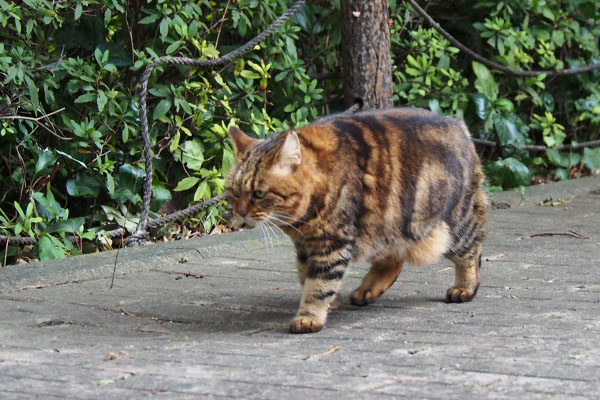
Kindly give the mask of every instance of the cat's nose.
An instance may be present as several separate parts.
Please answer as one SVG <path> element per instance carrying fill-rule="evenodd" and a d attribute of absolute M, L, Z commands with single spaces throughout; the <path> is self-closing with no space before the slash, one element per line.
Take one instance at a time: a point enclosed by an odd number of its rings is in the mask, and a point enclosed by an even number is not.
<path fill-rule="evenodd" d="M 240 217 L 244 217 L 246 216 L 248 212 L 247 207 L 245 204 L 238 204 L 238 205 L 236 208 L 236 212 Z"/>

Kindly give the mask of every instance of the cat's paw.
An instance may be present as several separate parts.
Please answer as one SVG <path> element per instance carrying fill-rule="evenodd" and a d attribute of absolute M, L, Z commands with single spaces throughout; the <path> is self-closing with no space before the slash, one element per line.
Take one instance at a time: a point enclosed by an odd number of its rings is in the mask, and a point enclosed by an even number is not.
<path fill-rule="evenodd" d="M 293 320 L 290 325 L 290 332 L 295 334 L 306 333 L 312 333 L 320 331 L 323 327 L 323 323 L 320 322 L 310 317 L 306 316 L 296 316 Z"/>
<path fill-rule="evenodd" d="M 476 296 L 478 287 L 477 285 L 474 289 L 470 289 L 458 287 L 453 287 L 449 288 L 446 294 L 446 302 L 451 303 L 457 303 L 468 302 L 472 300 Z"/>
<path fill-rule="evenodd" d="M 360 288 L 355 290 L 352 294 L 350 298 L 351 304 L 362 307 L 366 306 L 374 302 L 384 291 L 380 291 L 375 295 L 371 289 L 362 289 Z"/>

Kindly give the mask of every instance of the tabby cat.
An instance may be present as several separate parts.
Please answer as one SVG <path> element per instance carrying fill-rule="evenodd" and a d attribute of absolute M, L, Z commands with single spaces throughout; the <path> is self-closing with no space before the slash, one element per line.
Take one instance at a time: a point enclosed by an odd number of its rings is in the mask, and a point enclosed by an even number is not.
<path fill-rule="evenodd" d="M 454 262 L 456 282 L 446 292 L 447 302 L 465 302 L 474 299 L 480 282 L 481 244 L 484 237 L 482 229 L 486 216 L 486 197 L 482 186 L 484 175 L 465 123 L 418 108 L 397 108 L 328 117 L 300 129 L 281 132 L 265 140 L 251 138 L 235 127 L 229 130 L 235 148 L 236 162 L 226 181 L 226 194 L 236 219 L 251 224 L 264 222 L 276 224 L 292 239 L 297 252 L 297 267 L 303 291 L 299 309 L 290 326 L 291 333 L 307 333 L 321 330 L 341 284 L 345 269 L 351 260 L 368 259 L 372 265 L 361 284 L 351 295 L 351 304 L 365 306 L 373 302 L 394 283 L 405 262 L 413 264 L 430 264 L 442 255 Z"/>

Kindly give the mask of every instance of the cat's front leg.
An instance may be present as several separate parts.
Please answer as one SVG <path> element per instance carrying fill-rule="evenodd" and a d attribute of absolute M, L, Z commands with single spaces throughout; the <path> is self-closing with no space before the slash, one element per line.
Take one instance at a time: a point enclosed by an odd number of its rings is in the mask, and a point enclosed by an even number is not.
<path fill-rule="evenodd" d="M 345 269 L 348 263 L 348 259 L 343 257 L 332 260 L 307 259 L 307 271 L 303 286 L 302 298 L 299 309 L 290 326 L 290 332 L 295 333 L 310 333 L 320 331 L 325 323 L 330 306 L 335 299 L 341 283 Z"/>

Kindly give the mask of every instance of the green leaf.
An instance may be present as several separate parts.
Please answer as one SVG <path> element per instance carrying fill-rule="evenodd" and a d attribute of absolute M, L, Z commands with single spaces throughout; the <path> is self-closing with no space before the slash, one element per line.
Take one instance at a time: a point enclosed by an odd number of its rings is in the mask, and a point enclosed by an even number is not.
<path fill-rule="evenodd" d="M 65 249 L 64 245 L 58 240 L 49 235 L 43 234 L 39 239 L 35 247 L 41 261 L 65 258 L 66 256 L 64 249 Z"/>
<path fill-rule="evenodd" d="M 570 167 L 570 159 L 566 153 L 559 152 L 558 150 L 552 149 L 547 149 L 546 154 L 550 162 L 555 165 L 563 168 L 567 168 Z"/>
<path fill-rule="evenodd" d="M 152 210 L 159 210 L 165 202 L 172 200 L 172 196 L 170 191 L 161 184 L 160 183 L 152 186 L 152 204 L 151 206 Z"/>
<path fill-rule="evenodd" d="M 530 175 L 528 167 L 514 157 L 510 157 L 504 160 L 504 164 L 512 174 L 512 178 L 511 183 L 514 179 L 515 186 L 529 186 L 530 182 L 529 179 Z"/>
<path fill-rule="evenodd" d="M 510 157 L 503 160 L 498 160 L 486 165 L 487 174 L 491 184 L 494 185 L 502 185 L 506 188 L 510 188 L 522 186 L 529 186 L 529 179 L 530 173 L 528 167 L 515 158 Z"/>
<path fill-rule="evenodd" d="M 182 161 L 186 164 L 189 169 L 196 170 L 200 170 L 204 161 L 203 147 L 202 143 L 199 139 L 195 138 L 196 139 L 186 141 L 183 145 L 184 150 L 182 156 Z"/>
<path fill-rule="evenodd" d="M 184 191 L 189 189 L 193 187 L 199 182 L 200 178 L 196 177 L 186 177 L 180 181 L 174 191 Z"/>
<path fill-rule="evenodd" d="M 74 20 L 77 21 L 81 17 L 82 13 L 82 4 L 81 2 L 77 2 L 77 3 L 74 14 Z"/>
<path fill-rule="evenodd" d="M 518 148 L 525 143 L 525 139 L 519 130 L 516 126 L 515 123 L 499 114 L 496 114 L 493 116 L 494 124 L 501 146 L 513 146 Z"/>
<path fill-rule="evenodd" d="M 162 202 L 169 201 L 172 199 L 172 195 L 171 195 L 170 191 L 163 186 L 157 185 L 153 185 L 152 192 L 153 190 L 153 198 Z"/>
<path fill-rule="evenodd" d="M 93 101 L 97 98 L 97 94 L 93 92 L 88 92 L 76 98 L 74 102 L 75 103 L 79 104 L 80 103 L 85 103 Z"/>
<path fill-rule="evenodd" d="M 223 171 L 225 175 L 231 168 L 234 164 L 235 160 L 232 149 L 231 150 L 228 146 L 224 146 L 223 150 L 222 159 Z"/>
<path fill-rule="evenodd" d="M 83 232 L 85 220 L 83 217 L 79 217 L 60 221 L 47 225 L 45 232 L 48 233 L 60 232 L 71 233 L 77 234 Z"/>
<path fill-rule="evenodd" d="M 104 205 L 100 207 L 104 210 L 106 216 L 109 221 L 113 221 L 120 226 L 125 228 L 128 232 L 132 232 L 136 229 L 139 222 L 139 218 L 131 217 L 132 216 L 125 217 L 122 212 L 113 207 Z"/>
<path fill-rule="evenodd" d="M 545 6 L 542 9 L 542 15 L 552 21 L 556 20 L 555 19 L 554 13 L 552 11 L 549 7 Z"/>
<path fill-rule="evenodd" d="M 102 185 L 96 178 L 83 173 L 80 173 L 76 175 L 75 179 L 69 179 L 66 184 L 67 192 L 70 196 L 79 197 L 87 197 L 92 198 L 98 196 Z"/>
<path fill-rule="evenodd" d="M 204 182 L 201 182 L 196 191 L 193 198 L 194 201 L 199 201 L 204 199 L 208 199 L 212 196 L 211 195 L 210 189 L 207 181 L 202 181 Z"/>
<path fill-rule="evenodd" d="M 169 55 L 176 51 L 181 45 L 182 43 L 182 41 L 178 40 L 169 45 L 166 50 L 166 54 Z"/>
<path fill-rule="evenodd" d="M 159 14 L 152 14 L 150 15 L 145 17 L 138 21 L 139 24 L 151 24 L 155 22 L 160 16 Z"/>
<path fill-rule="evenodd" d="M 428 105 L 429 105 L 429 109 L 433 112 L 440 115 L 443 115 L 443 112 L 440 106 L 439 101 L 438 99 L 430 99 Z"/>
<path fill-rule="evenodd" d="M 57 154 L 59 154 L 77 163 L 81 166 L 87 169 L 87 165 L 81 161 L 72 157 L 72 156 L 66 153 L 59 150 L 55 150 Z"/>
<path fill-rule="evenodd" d="M 560 180 L 567 180 L 568 178 L 568 171 L 562 168 L 557 168 L 554 172 L 556 178 Z"/>
<path fill-rule="evenodd" d="M 100 90 L 99 89 L 97 96 L 97 101 L 98 111 L 101 113 L 104 109 L 108 101 L 108 99 L 104 91 Z"/>
<path fill-rule="evenodd" d="M 36 163 L 35 172 L 37 174 L 45 169 L 49 166 L 55 164 L 57 160 L 57 156 L 51 151 L 47 150 L 46 151 L 42 151 L 38 153 L 38 158 Z"/>
<path fill-rule="evenodd" d="M 164 116 L 168 113 L 171 107 L 171 101 L 168 99 L 162 99 L 156 107 L 154 111 L 153 117 L 153 121 L 163 117 Z"/>
<path fill-rule="evenodd" d="M 594 149 L 584 148 L 584 154 L 582 160 L 585 166 L 591 170 L 596 169 L 600 169 L 600 147 Z"/>
<path fill-rule="evenodd" d="M 498 85 L 495 80 L 492 74 L 486 66 L 473 60 L 472 66 L 477 78 L 475 86 L 479 93 L 483 94 L 487 100 L 492 101 L 496 100 L 498 93 Z"/>
<path fill-rule="evenodd" d="M 245 78 L 255 79 L 259 79 L 260 77 L 261 76 L 257 73 L 250 70 L 244 70 L 240 72 L 240 75 Z"/>
<path fill-rule="evenodd" d="M 107 174 L 106 177 L 106 187 L 109 193 L 109 195 L 112 195 L 114 193 L 115 189 L 115 184 L 114 179 L 111 174 Z"/>
<path fill-rule="evenodd" d="M 165 17 L 164 17 L 161 22 L 159 27 L 160 35 L 161 33 L 161 38 L 163 41 L 167 38 L 169 30 L 169 22 L 170 22 L 169 18 Z"/>
<path fill-rule="evenodd" d="M 170 147 L 169 145 L 169 150 L 172 154 L 178 148 L 181 136 L 180 132 L 178 131 L 177 131 L 171 142 Z"/>
<path fill-rule="evenodd" d="M 28 76 L 24 76 L 27 83 L 29 92 L 30 99 L 32 103 L 33 110 L 36 114 L 39 107 L 39 99 L 38 94 L 37 87 L 33 80 Z"/>
<path fill-rule="evenodd" d="M 488 118 L 491 108 L 491 104 L 483 95 L 479 94 L 473 94 L 472 97 L 476 115 L 482 120 L 484 121 Z"/>

